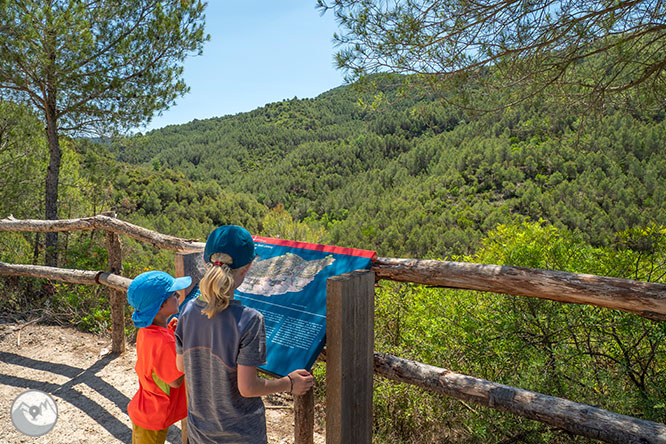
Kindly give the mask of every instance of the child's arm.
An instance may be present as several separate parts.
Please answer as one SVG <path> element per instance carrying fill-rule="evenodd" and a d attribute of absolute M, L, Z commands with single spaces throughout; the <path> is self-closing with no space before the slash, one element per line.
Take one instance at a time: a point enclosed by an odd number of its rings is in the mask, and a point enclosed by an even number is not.
<path fill-rule="evenodd" d="M 180 372 L 184 372 L 183 358 L 183 354 L 176 354 L 176 367 Z M 180 387 L 183 383 L 184 379 L 184 375 L 181 375 L 181 376 L 172 382 L 167 384 L 170 386 L 175 388 Z"/>
<path fill-rule="evenodd" d="M 271 379 L 271 380 L 259 378 L 257 374 L 257 367 L 237 365 L 238 377 L 238 386 L 240 394 L 244 397 L 254 397 L 263 396 L 279 392 L 290 392 L 297 395 L 301 395 L 307 392 L 313 386 L 313 378 L 311 374 L 305 370 L 301 369 L 293 371 L 287 376 L 277 379 Z"/>
<path fill-rule="evenodd" d="M 180 372 L 184 372 L 184 368 L 183 355 L 181 354 L 176 354 L 176 367 Z"/>

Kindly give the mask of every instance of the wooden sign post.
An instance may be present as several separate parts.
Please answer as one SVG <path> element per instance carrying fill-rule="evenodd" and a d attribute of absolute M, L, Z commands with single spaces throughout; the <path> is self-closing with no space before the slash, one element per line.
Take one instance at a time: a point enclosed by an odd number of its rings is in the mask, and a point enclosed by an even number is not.
<path fill-rule="evenodd" d="M 294 395 L 294 444 L 314 444 L 314 392 L 312 388 L 303 395 Z"/>
<path fill-rule="evenodd" d="M 373 363 L 374 341 L 374 272 L 362 270 L 332 277 L 327 280 L 326 381 L 327 398 L 326 403 L 326 444 L 371 444 L 372 440 Z"/>
<path fill-rule="evenodd" d="M 185 298 L 201 279 L 205 273 L 205 269 L 202 258 L 202 253 L 175 253 L 175 277 L 191 276 L 192 280 L 192 283 L 188 288 L 178 291 L 179 304 L 183 302 Z"/>

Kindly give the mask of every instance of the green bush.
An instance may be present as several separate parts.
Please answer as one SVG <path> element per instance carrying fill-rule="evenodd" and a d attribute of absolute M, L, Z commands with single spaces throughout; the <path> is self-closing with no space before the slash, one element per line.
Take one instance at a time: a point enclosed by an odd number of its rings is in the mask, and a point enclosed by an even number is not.
<path fill-rule="evenodd" d="M 382 282 L 376 292 L 375 347 L 379 351 L 492 381 L 593 405 L 623 414 L 660 422 L 665 421 L 666 387 L 666 325 L 635 315 L 608 309 L 472 291 L 450 290 L 393 282 Z M 375 378 L 375 442 L 496 442 L 521 437 L 525 442 L 540 443 L 589 442 L 529 420 L 433 394 L 411 387 Z M 541 222 L 522 221 L 511 225 L 501 225 L 484 240 L 482 250 L 466 261 L 601 274 L 612 272 L 622 278 L 657 276 L 654 270 L 664 268 L 664 228 L 654 227 L 617 234 L 618 242 L 606 248 L 593 248 L 574 235 Z"/>

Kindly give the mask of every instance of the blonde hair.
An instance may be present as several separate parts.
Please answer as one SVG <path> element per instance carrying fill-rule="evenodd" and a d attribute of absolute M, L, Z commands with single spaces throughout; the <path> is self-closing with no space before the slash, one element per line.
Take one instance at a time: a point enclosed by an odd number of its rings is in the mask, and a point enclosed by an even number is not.
<path fill-rule="evenodd" d="M 232 258 L 228 255 L 224 253 L 213 253 L 210 258 L 212 263 L 221 262 L 221 265 L 210 265 L 204 276 L 199 283 L 200 293 L 200 298 L 208 304 L 202 311 L 210 319 L 220 312 L 227 308 L 232 297 L 236 287 L 234 274 L 228 265 L 232 263 Z"/>

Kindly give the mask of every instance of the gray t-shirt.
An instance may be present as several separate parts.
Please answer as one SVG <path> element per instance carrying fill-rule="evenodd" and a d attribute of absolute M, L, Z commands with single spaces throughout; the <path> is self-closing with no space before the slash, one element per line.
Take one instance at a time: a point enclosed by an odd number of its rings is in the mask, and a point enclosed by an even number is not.
<path fill-rule="evenodd" d="M 180 315 L 176 331 L 176 352 L 183 355 L 185 379 L 188 396 L 188 439 L 191 444 L 226 443 L 263 444 L 267 442 L 264 404 L 261 397 L 245 398 L 239 394 L 237 379 L 237 365 L 258 366 L 266 364 L 266 341 L 263 315 L 256 310 L 242 305 L 240 301 L 232 300 L 229 307 L 210 319 L 200 311 L 207 305 L 196 296 L 185 307 Z"/>

